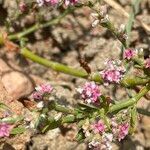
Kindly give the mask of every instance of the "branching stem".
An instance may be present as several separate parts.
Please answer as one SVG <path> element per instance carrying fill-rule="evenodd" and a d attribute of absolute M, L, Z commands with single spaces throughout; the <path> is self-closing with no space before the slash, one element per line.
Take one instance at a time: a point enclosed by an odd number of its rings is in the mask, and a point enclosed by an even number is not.
<path fill-rule="evenodd" d="M 37 30 L 48 27 L 49 26 L 58 24 L 65 16 L 69 14 L 75 10 L 75 8 L 69 8 L 67 9 L 60 15 L 53 19 L 48 21 L 49 22 L 42 23 L 38 23 L 27 29 L 21 32 L 14 34 L 8 36 L 8 39 L 11 40 L 19 40 L 23 37 L 24 37 L 29 34 L 35 32 Z"/>
<path fill-rule="evenodd" d="M 93 81 L 97 82 L 101 84 L 103 83 L 103 79 L 102 78 L 98 72 L 90 73 L 92 74 L 87 74 L 87 72 L 86 71 L 82 69 L 83 70 L 76 69 L 69 66 L 67 66 L 57 62 L 51 61 L 41 57 L 34 54 L 29 50 L 26 48 L 22 48 L 21 50 L 21 54 L 25 57 L 35 62 L 50 68 L 56 71 L 60 72 L 77 77 L 88 79 L 92 81 Z M 125 87 L 133 87 L 137 85 L 144 85 L 149 82 L 149 79 L 143 79 L 138 77 L 132 76 L 127 76 L 123 78 L 121 82 L 121 85 Z"/>

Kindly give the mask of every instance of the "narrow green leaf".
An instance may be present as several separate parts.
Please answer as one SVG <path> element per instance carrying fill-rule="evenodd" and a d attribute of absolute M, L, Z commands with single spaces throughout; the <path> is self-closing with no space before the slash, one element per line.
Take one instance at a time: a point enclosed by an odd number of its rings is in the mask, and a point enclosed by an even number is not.
<path fill-rule="evenodd" d="M 1 119 L 0 118 L 0 122 L 3 122 L 13 124 L 17 122 L 21 121 L 25 118 L 22 116 L 16 116 L 18 117 L 13 118 L 15 117 L 8 117 Z"/>
<path fill-rule="evenodd" d="M 42 129 L 40 129 L 42 133 L 44 133 L 48 131 L 49 130 L 51 130 L 57 128 L 61 125 L 61 120 L 60 119 L 56 121 L 54 118 L 50 117 L 49 116 L 47 123 L 44 124 L 46 125 L 40 128 Z"/>
<path fill-rule="evenodd" d="M 4 103 L 0 103 L 0 109 L 9 109 L 10 111 L 10 108 L 6 105 Z"/>
<path fill-rule="evenodd" d="M 142 114 L 143 115 L 149 116 L 150 118 L 150 111 L 147 110 L 142 108 L 137 108 L 138 113 Z"/>
<path fill-rule="evenodd" d="M 133 0 L 132 3 L 132 11 L 130 13 L 129 19 L 127 24 L 126 27 L 126 31 L 128 38 L 127 42 L 127 46 L 129 46 L 130 42 L 130 35 L 134 22 L 136 14 L 140 11 L 139 10 L 140 0 Z"/>
<path fill-rule="evenodd" d="M 133 0 L 132 4 L 134 9 L 135 14 L 137 14 L 139 11 L 139 7 L 141 0 Z"/>
<path fill-rule="evenodd" d="M 41 114 L 37 119 L 36 123 L 35 124 L 35 128 L 39 130 L 40 131 L 43 129 L 46 124 L 47 124 L 48 120 L 47 116 L 46 116 L 43 114 Z"/>
<path fill-rule="evenodd" d="M 13 128 L 11 132 L 11 134 L 15 135 L 24 133 L 26 130 L 26 128 L 22 126 L 14 128 Z"/>
<path fill-rule="evenodd" d="M 75 122 L 75 116 L 73 115 L 68 115 L 62 118 L 62 123 L 71 123 Z"/>
<path fill-rule="evenodd" d="M 76 140 L 79 142 L 81 142 L 85 139 L 85 135 L 84 134 L 83 129 L 80 129 L 76 136 Z"/>
<path fill-rule="evenodd" d="M 133 134 L 131 133 L 135 132 L 137 124 L 137 110 L 135 106 L 132 108 L 131 107 L 131 112 L 130 125 L 130 133 Z"/>
<path fill-rule="evenodd" d="M 98 108 L 92 105 L 87 104 L 83 103 L 77 103 L 79 104 L 77 105 L 90 110 L 90 109 L 94 110 L 92 109 L 97 110 L 98 110 Z"/>

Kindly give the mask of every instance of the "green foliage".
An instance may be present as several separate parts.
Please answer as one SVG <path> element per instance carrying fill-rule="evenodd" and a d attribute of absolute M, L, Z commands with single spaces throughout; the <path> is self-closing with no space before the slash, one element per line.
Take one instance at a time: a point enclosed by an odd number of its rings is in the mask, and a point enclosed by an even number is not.
<path fill-rule="evenodd" d="M 10 124 L 14 124 L 23 120 L 25 118 L 22 116 L 17 116 L 15 117 L 8 117 L 1 119 L 0 118 L 0 122 L 4 122 Z"/>
<path fill-rule="evenodd" d="M 26 128 L 22 126 L 18 126 L 18 127 L 12 129 L 10 134 L 12 135 L 16 135 L 24 133 L 26 130 Z"/>
<path fill-rule="evenodd" d="M 84 138 L 85 140 L 85 136 L 83 130 L 84 129 L 80 129 L 77 134 L 76 136 L 76 140 L 79 142 L 83 142 Z"/>
<path fill-rule="evenodd" d="M 139 11 L 139 7 L 140 3 L 141 0 L 133 0 L 131 6 L 132 4 L 132 10 L 131 10 L 128 22 L 126 26 L 126 30 L 128 38 L 127 42 L 127 46 L 129 46 L 130 42 L 130 36 L 131 32 L 135 19 L 136 15 Z"/>
<path fill-rule="evenodd" d="M 131 108 L 130 112 L 131 110 L 130 123 L 130 132 L 131 134 L 135 132 L 137 125 L 137 110 L 135 105 L 133 108 Z"/>

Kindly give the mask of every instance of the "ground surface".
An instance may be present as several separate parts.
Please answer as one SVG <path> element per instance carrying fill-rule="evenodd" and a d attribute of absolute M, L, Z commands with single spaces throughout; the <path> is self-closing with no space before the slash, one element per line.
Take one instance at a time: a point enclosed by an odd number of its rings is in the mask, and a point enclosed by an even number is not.
<path fill-rule="evenodd" d="M 76 68 L 80 67 L 78 59 L 79 55 L 85 55 L 93 71 L 103 69 L 103 62 L 108 58 L 118 58 L 121 44 L 105 29 L 101 27 L 93 28 L 91 26 L 92 19 L 89 17 L 91 13 L 89 9 L 85 9 L 84 12 L 81 10 L 76 11 L 73 15 L 67 16 L 60 24 L 37 32 L 28 36 L 29 41 L 27 46 L 39 55 L 43 57 L 70 65 Z M 24 107 L 20 101 L 30 98 L 30 95 L 34 89 L 35 85 L 45 82 L 49 82 L 54 85 L 59 94 L 59 98 L 63 101 L 67 102 L 71 105 L 77 104 L 74 98 L 76 93 L 75 89 L 86 81 L 83 79 L 79 79 L 59 73 L 27 60 L 19 55 L 14 53 L 6 53 L 4 46 L 0 50 L 0 73 L 1 77 L 0 82 L 0 94 L 3 102 L 11 105 L 12 108 L 19 113 L 29 113 L 28 109 Z M 50 131 L 45 135 L 33 135 L 30 137 L 30 132 L 25 133 L 23 135 L 4 140 L 0 140 L 0 149 L 9 150 L 13 149 L 20 150 L 26 149 L 33 150 L 83 150 L 87 149 L 86 144 L 78 144 L 74 139 L 76 132 L 75 124 L 70 126 L 67 126 L 62 129 L 57 129 Z M 118 143 L 114 144 L 114 150 L 150 150 L 150 118 L 145 116 L 140 116 L 137 131 L 132 137 L 128 137 L 119 144 Z M 150 53 L 150 34 L 146 33 L 139 23 L 135 23 L 131 36 L 131 46 L 135 48 L 143 48 L 147 55 Z M 4 24 L 3 20 L 13 16 L 15 9 L 15 2 L 8 0 L 4 0 L 3 5 L 0 5 L 0 28 L 4 29 Z M 138 17 L 145 23 L 150 26 L 150 4 L 149 0 L 142 0 L 141 7 Z M 32 13 L 23 19 L 20 19 L 14 22 L 12 27 L 8 28 L 12 31 L 17 30 L 21 30 L 21 26 L 25 24 L 29 26 L 34 23 L 34 15 Z M 127 22 L 127 18 L 113 8 L 109 7 L 109 14 L 111 19 L 115 24 L 117 26 Z M 124 89 L 118 89 L 114 92 L 112 91 L 113 87 L 107 89 L 103 89 L 103 91 L 115 97 L 119 100 L 126 97 Z M 139 106 L 150 110 L 150 101 L 143 99 L 139 104 Z M 118 3 L 123 6 L 126 11 L 129 11 L 129 0 L 118 0 Z M 46 15 L 47 19 L 53 15 Z M 10 103 L 11 98 L 14 101 Z M 54 14 L 57 12 L 55 9 Z"/>

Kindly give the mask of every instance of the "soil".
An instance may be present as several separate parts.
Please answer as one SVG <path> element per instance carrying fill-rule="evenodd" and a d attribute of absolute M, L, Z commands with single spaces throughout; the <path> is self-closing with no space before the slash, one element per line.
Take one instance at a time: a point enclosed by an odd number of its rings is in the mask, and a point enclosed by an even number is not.
<path fill-rule="evenodd" d="M 84 11 L 80 9 L 76 11 L 71 15 L 69 15 L 59 24 L 36 32 L 27 36 L 28 40 L 27 47 L 37 54 L 50 60 L 54 60 L 73 67 L 76 68 L 81 68 L 79 61 L 79 56 L 84 56 L 90 67 L 93 71 L 102 69 L 104 61 L 108 58 L 118 58 L 120 54 L 120 50 L 121 44 L 109 31 L 101 27 L 91 28 L 92 19 L 90 16 L 91 10 L 85 7 Z M 30 110 L 24 107 L 21 100 L 31 99 L 30 95 L 33 91 L 35 86 L 42 83 L 48 82 L 56 87 L 59 99 L 64 103 L 72 106 L 76 104 L 78 100 L 75 100 L 76 88 L 84 83 L 86 80 L 59 73 L 28 60 L 18 54 L 12 52 L 12 53 L 7 52 L 5 47 L 1 47 L 0 50 L 0 97 L 5 104 L 9 104 L 12 99 L 13 101 L 10 106 L 19 114 L 25 113 L 30 115 Z M 75 139 L 77 128 L 74 124 L 52 130 L 43 135 L 39 134 L 32 135 L 32 133 L 28 131 L 22 135 L 18 135 L 17 137 L 12 137 L 8 139 L 0 140 L 0 149 L 5 150 L 24 150 L 22 149 L 31 150 L 84 150 L 88 149 L 86 143 L 77 143 Z M 138 127 L 134 135 L 127 137 L 120 143 L 114 143 L 113 150 L 150 150 L 150 121 L 149 117 L 140 115 L 139 120 Z M 27 16 L 16 19 L 17 14 L 16 9 L 17 8 L 15 0 L 0 0 L 0 29 L 5 29 L 5 24 L 4 20 L 7 20 L 10 25 L 8 29 L 9 32 L 14 32 L 22 30 L 23 27 L 31 26 L 35 22 L 37 15 L 32 12 Z M 150 47 L 150 34 L 143 29 L 140 24 L 136 22 L 131 33 L 131 42 L 130 46 L 134 48 L 143 48 L 145 53 L 145 57 L 149 57 Z M 150 26 L 150 0 L 141 0 L 140 10 L 137 16 L 139 18 L 145 23 Z M 111 86 L 108 88 L 101 87 L 103 92 L 118 100 L 124 99 L 127 95 L 124 88 L 115 88 Z M 122 23 L 125 24 L 129 20 L 113 8 L 108 7 L 108 13 L 112 21 L 118 28 Z M 57 9 L 51 10 L 43 9 L 42 12 L 45 19 L 50 19 L 51 17 L 60 13 Z M 138 106 L 147 110 L 150 111 L 150 99 L 143 98 L 139 103 Z M 117 2 L 128 12 L 130 11 L 130 0 L 118 0 Z"/>

